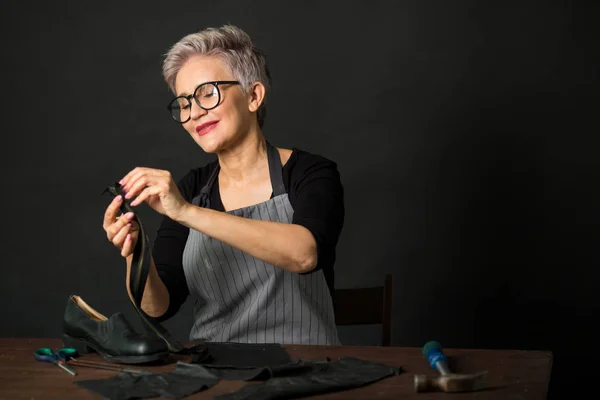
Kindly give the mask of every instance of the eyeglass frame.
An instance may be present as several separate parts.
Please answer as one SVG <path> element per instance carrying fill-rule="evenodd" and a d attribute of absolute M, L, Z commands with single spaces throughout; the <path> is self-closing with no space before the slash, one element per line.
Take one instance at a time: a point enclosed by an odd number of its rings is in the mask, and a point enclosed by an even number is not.
<path fill-rule="evenodd" d="M 210 81 L 202 83 L 196 87 L 192 94 L 185 96 L 178 96 L 172 99 L 167 106 L 167 108 L 173 120 L 178 123 L 183 124 L 187 122 L 191 119 L 192 112 L 191 107 L 192 104 L 191 99 L 193 98 L 197 106 L 207 111 L 211 110 L 219 106 L 221 102 L 221 92 L 218 85 L 227 84 L 242 84 L 238 81 L 228 81 Z M 207 108 L 202 106 L 195 96 L 199 88 L 207 84 L 211 84 L 215 87 L 217 91 L 218 99 L 216 105 L 212 107 Z M 190 112 L 188 118 L 184 121 L 178 121 L 173 115 L 171 106 L 178 98 L 185 98 L 190 105 Z"/>

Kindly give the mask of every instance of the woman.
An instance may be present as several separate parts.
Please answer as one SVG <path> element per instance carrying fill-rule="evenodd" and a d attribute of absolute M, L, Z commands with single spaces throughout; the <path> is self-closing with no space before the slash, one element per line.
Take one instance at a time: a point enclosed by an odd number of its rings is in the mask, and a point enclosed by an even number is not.
<path fill-rule="evenodd" d="M 264 55 L 254 47 L 249 35 L 232 25 L 219 28 L 209 28 L 183 38 L 170 49 L 163 64 L 163 76 L 176 97 L 169 105 L 171 115 L 205 152 L 216 154 L 217 160 L 197 169 L 193 169 L 176 184 L 168 171 L 138 167 L 126 174 L 120 182 L 132 206 L 145 203 L 164 216 L 153 247 L 153 258 L 141 305 L 146 313 L 162 321 L 174 315 L 190 294 L 196 298 L 194 323 L 189 339 L 230 342 L 318 344 L 339 344 L 331 297 L 336 246 L 344 221 L 343 190 L 335 162 L 304 151 L 274 148 L 265 138 L 261 130 L 265 116 L 265 104 L 270 85 L 270 77 Z M 118 215 L 119 206 L 123 199 L 117 196 L 106 210 L 103 226 L 109 239 L 127 260 L 128 276 L 134 247 L 138 237 L 138 228 L 131 221 L 133 215 Z"/>

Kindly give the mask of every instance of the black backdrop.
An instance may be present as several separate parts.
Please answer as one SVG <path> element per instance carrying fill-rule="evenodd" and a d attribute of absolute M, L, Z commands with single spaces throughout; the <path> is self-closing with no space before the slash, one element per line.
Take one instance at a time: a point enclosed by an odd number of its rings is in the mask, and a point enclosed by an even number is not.
<path fill-rule="evenodd" d="M 59 336 L 62 316 L 68 294 L 78 294 L 104 315 L 120 311 L 136 319 L 125 292 L 123 262 L 105 238 L 100 222 L 109 198 L 99 196 L 104 187 L 137 165 L 168 169 L 177 177 L 211 160 L 169 117 L 165 107 L 171 96 L 159 73 L 163 53 L 182 36 L 204 27 L 232 23 L 246 30 L 268 55 L 274 81 L 264 133 L 277 146 L 302 148 L 338 161 L 346 193 L 346 223 L 340 240 L 336 276 L 336 287 L 379 285 L 387 272 L 395 273 L 393 345 L 418 346 L 434 338 L 446 346 L 554 350 L 553 394 L 576 373 L 586 357 L 578 349 L 597 338 L 600 301 L 594 289 L 598 281 L 598 174 L 598 52 L 596 40 L 599 2 L 367 1 L 218 1 L 176 1 L 1 3 L 3 93 L 2 120 L 3 221 L 0 335 L 28 337 Z M 340 332 L 347 344 L 377 344 L 378 328 L 351 327 Z M 178 337 L 185 340 L 191 323 L 189 305 L 166 325 Z M 139 211 L 153 239 L 160 218 L 143 205 Z"/>

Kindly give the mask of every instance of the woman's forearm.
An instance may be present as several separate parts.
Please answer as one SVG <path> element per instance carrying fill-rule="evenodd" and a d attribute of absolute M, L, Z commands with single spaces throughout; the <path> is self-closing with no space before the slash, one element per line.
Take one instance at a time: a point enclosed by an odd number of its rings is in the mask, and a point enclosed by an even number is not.
<path fill-rule="evenodd" d="M 249 219 L 205 208 L 189 205 L 183 212 L 178 215 L 177 221 L 184 225 L 230 245 L 242 251 L 277 267 L 298 273 L 307 272 L 315 268 L 317 260 L 317 248 L 315 240 L 311 232 L 301 225 Z"/>
<path fill-rule="evenodd" d="M 152 257 L 150 259 L 150 266 L 142 300 L 141 305 L 142 310 L 151 317 L 157 317 L 161 316 L 166 312 L 169 305 L 169 295 L 166 287 L 159 276 Z M 132 259 L 132 254 L 126 258 L 127 267 L 126 278 L 126 284 L 128 295 L 133 302 L 133 297 L 130 290 L 130 275 Z"/>

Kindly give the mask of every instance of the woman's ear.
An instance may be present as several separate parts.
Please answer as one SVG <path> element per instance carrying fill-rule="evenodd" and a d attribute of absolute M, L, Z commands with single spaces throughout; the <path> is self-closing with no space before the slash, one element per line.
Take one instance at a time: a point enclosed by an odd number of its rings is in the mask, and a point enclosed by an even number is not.
<path fill-rule="evenodd" d="M 264 85 L 260 82 L 255 82 L 251 87 L 248 96 L 248 107 L 250 112 L 256 112 L 259 108 L 262 103 L 263 103 L 265 95 L 265 89 Z"/>

